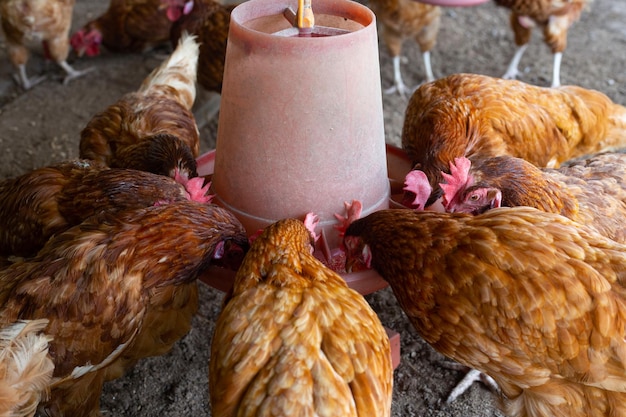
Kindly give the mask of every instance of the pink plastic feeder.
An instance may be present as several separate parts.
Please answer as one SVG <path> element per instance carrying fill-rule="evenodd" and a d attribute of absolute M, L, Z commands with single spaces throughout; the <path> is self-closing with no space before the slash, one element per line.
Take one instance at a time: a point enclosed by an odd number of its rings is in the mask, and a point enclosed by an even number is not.
<path fill-rule="evenodd" d="M 251 235 L 277 220 L 289 217 L 303 218 L 309 211 L 318 215 L 327 250 L 320 247 L 316 253 L 322 258 L 340 244 L 334 214 L 344 212 L 344 201 L 361 200 L 364 215 L 390 206 L 391 187 L 388 177 L 388 154 L 385 141 L 375 15 L 367 7 L 349 0 L 316 0 L 312 2 L 316 25 L 304 36 L 293 24 L 297 0 L 249 0 L 237 6 L 232 12 L 228 39 L 216 150 L 198 158 L 199 175 L 211 176 L 215 202 L 233 212 Z M 386 287 L 387 283 L 373 270 L 354 274 L 342 274 L 349 286 L 364 294 Z M 235 274 L 228 269 L 213 267 L 203 275 L 202 280 L 215 288 L 229 291 Z M 399 362 L 399 334 L 393 332 L 391 338 L 395 365 Z M 402 176 L 410 169 L 410 164 L 401 164 Z"/>
<path fill-rule="evenodd" d="M 334 214 L 344 212 L 344 201 L 359 200 L 363 203 L 363 215 L 388 207 L 390 194 L 387 176 L 377 37 L 374 14 L 366 7 L 348 0 L 316 0 L 313 5 L 318 36 L 299 37 L 298 32 L 285 17 L 285 11 L 297 5 L 283 0 L 250 0 L 236 7 L 232 12 L 227 51 L 217 138 L 213 187 L 217 203 L 232 211 L 242 222 L 250 234 L 280 219 L 288 217 L 303 218 L 309 211 L 318 215 L 329 245 L 337 245 L 338 236 L 332 225 L 337 224 Z"/>

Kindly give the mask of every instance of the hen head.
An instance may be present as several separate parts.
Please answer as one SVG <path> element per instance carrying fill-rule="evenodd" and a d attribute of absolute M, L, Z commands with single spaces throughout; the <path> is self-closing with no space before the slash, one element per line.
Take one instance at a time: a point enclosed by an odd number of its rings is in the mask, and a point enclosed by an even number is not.
<path fill-rule="evenodd" d="M 161 9 L 166 9 L 166 15 L 169 20 L 173 22 L 177 21 L 181 16 L 189 14 L 192 10 L 194 5 L 194 0 L 161 0 Z"/>
<path fill-rule="evenodd" d="M 474 176 L 470 173 L 471 161 L 463 156 L 459 158 L 455 158 L 454 162 L 450 162 L 450 174 L 442 173 L 446 183 L 439 184 L 444 192 L 443 202 L 446 212 L 460 212 L 474 214 L 479 214 L 493 208 L 500 207 L 502 199 L 502 194 L 499 189 L 491 187 L 482 187 L 475 185 Z"/>
<path fill-rule="evenodd" d="M 370 248 L 360 236 L 346 235 L 344 238 L 343 244 L 346 254 L 346 264 L 345 266 L 346 272 L 351 273 L 372 269 L 372 253 Z"/>
<path fill-rule="evenodd" d="M 87 25 L 78 31 L 70 38 L 70 42 L 73 49 L 79 57 L 85 55 L 90 57 L 100 55 L 100 46 L 102 42 L 102 34 L 99 29 Z"/>
<path fill-rule="evenodd" d="M 461 194 L 460 198 L 455 199 L 455 201 L 446 205 L 446 211 L 451 212 L 456 212 L 469 213 L 475 215 L 483 213 L 489 209 L 500 207 L 502 202 L 502 194 L 499 189 L 491 187 L 470 187 Z"/>

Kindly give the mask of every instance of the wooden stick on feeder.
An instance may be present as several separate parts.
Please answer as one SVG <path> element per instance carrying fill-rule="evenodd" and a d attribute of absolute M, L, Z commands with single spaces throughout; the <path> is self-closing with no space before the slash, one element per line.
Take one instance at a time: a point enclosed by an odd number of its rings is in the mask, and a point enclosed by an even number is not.
<path fill-rule="evenodd" d="M 312 9 L 311 0 L 298 0 L 297 21 L 296 21 L 300 36 L 309 36 L 312 34 L 315 23 L 314 15 Z"/>

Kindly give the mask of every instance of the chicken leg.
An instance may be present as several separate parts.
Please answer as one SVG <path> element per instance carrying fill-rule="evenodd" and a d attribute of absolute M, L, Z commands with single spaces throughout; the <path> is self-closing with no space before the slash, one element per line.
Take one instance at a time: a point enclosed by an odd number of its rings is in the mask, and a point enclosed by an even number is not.
<path fill-rule="evenodd" d="M 394 85 L 391 87 L 384 90 L 384 94 L 389 94 L 398 93 L 404 97 L 413 93 L 416 88 L 406 86 L 403 81 L 400 66 L 401 62 L 401 58 L 399 55 L 393 57 L 394 81 Z M 424 51 L 422 55 L 426 77 L 425 82 L 429 82 L 434 81 L 434 77 L 431 64 L 429 51 Z"/>
<path fill-rule="evenodd" d="M 528 45 L 525 44 L 518 47 L 505 73 L 502 77 L 504 79 L 516 79 L 519 74 L 520 73 L 518 69 L 520 60 L 524 53 Z M 560 87 L 560 69 L 562 58 L 562 52 L 555 52 L 553 55 L 553 70 L 551 88 Z"/>

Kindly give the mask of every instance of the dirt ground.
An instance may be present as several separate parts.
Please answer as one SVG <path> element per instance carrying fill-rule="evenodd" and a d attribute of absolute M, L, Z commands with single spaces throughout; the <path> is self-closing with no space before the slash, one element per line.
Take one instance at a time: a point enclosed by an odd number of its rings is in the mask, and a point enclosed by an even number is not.
<path fill-rule="evenodd" d="M 77 156 L 80 131 L 92 116 L 124 94 L 137 88 L 141 81 L 159 61 L 153 54 L 115 55 L 106 53 L 95 59 L 70 59 L 78 70 L 93 66 L 95 71 L 64 86 L 56 79 L 63 74 L 54 65 L 45 63 L 37 50 L 27 66 L 31 76 L 49 70 L 51 79 L 26 92 L 18 90 L 12 79 L 13 70 L 2 47 L 0 54 L 0 179 L 16 176 L 32 169 Z M 101 398 L 104 415 L 127 416 L 209 416 L 207 370 L 210 343 L 222 293 L 202 285 L 202 306 L 189 335 L 179 342 L 168 355 L 143 361 L 125 377 L 107 384 Z M 367 297 L 385 325 L 401 333 L 402 361 L 395 373 L 393 416 L 496 416 L 496 397 L 480 383 L 450 406 L 443 400 L 463 374 L 446 367 L 444 358 L 425 344 L 412 328 L 388 289 Z M 570 31 L 568 48 L 564 56 L 561 74 L 562 82 L 600 90 L 619 103 L 626 105 L 626 0 L 595 0 Z M 489 2 L 475 7 L 445 9 L 437 45 L 431 55 L 435 76 L 444 76 L 461 71 L 498 76 L 504 72 L 513 51 L 506 11 Z M 522 61 L 523 81 L 544 86 L 550 83 L 552 58 L 537 32 Z M 390 143 L 398 145 L 407 100 L 395 95 L 384 97 L 386 139 Z M 407 59 L 402 68 L 406 83 L 415 85 L 423 80 L 424 71 L 417 45 L 408 41 L 403 52 Z M 78 27 L 104 10 L 108 2 L 101 0 L 77 0 L 74 16 L 74 27 Z M 215 117 L 201 131 L 203 152 L 213 148 L 217 122 Z M 392 64 L 382 46 L 380 56 L 383 88 L 392 85 Z M 198 103 L 206 99 L 206 94 L 200 93 Z"/>

